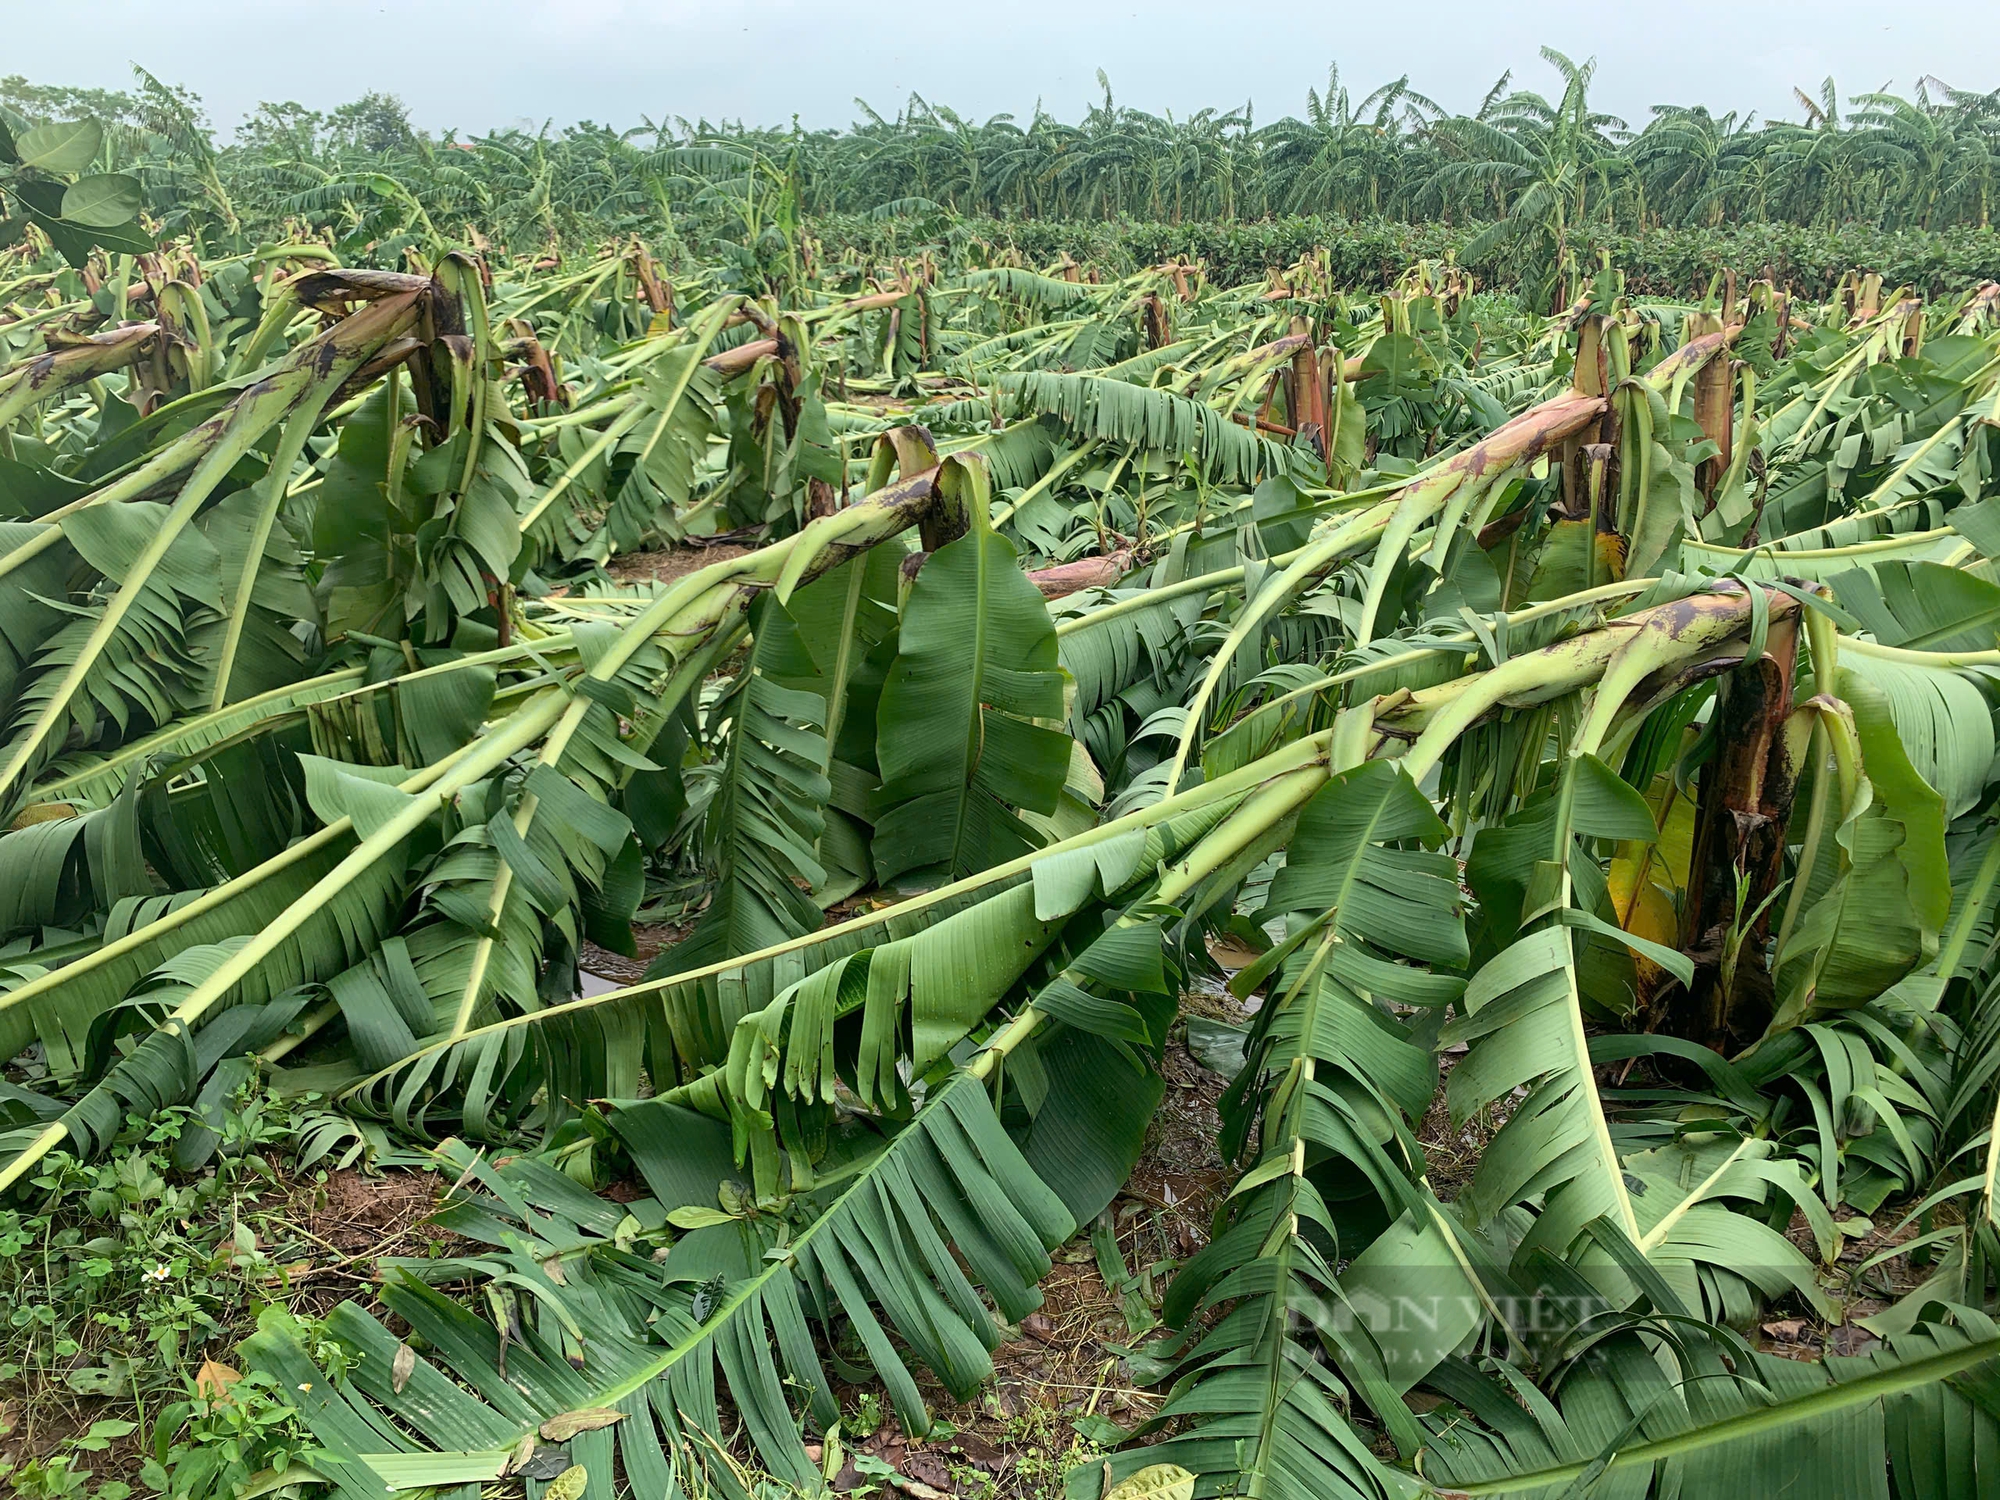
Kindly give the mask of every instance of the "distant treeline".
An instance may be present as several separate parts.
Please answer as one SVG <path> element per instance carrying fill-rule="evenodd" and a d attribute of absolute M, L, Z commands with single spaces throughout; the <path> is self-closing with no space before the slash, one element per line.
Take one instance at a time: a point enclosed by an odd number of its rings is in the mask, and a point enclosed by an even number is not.
<path fill-rule="evenodd" d="M 1066 222 L 964 219 L 942 232 L 1017 250 L 1025 262 L 1040 266 L 1070 259 L 1119 271 L 1189 256 L 1205 263 L 1212 278 L 1224 285 L 1247 282 L 1323 249 L 1333 282 L 1355 288 L 1388 287 L 1417 260 L 1452 258 L 1475 272 L 1484 285 L 1512 287 L 1519 276 L 1518 256 L 1505 246 L 1466 255 L 1478 227 L 1302 216 L 1250 223 Z M 1661 227 L 1633 233 L 1595 225 L 1577 231 L 1571 242 L 1586 270 L 1605 253 L 1624 274 L 1630 291 L 1655 296 L 1695 295 L 1727 269 L 1747 278 L 1768 275 L 1801 295 L 1825 299 L 1849 269 L 1878 272 L 1889 286 L 1906 284 L 1927 297 L 1951 293 L 2000 275 L 2000 231 L 1964 226 L 1938 231 L 1848 225 L 1820 228 L 1779 223 L 1746 223 L 1707 228 Z M 846 214 L 814 222 L 812 229 L 829 251 L 851 250 L 866 260 L 910 252 L 926 241 L 925 225 Z"/>
<path fill-rule="evenodd" d="M 1473 114 L 1450 113 L 1398 78 L 1357 97 L 1333 70 L 1298 115 L 1258 124 L 1247 108 L 1161 116 L 1120 104 L 1102 75 L 1103 98 L 1072 123 L 1043 112 L 975 121 L 915 95 L 892 118 L 869 111 L 848 129 L 814 131 L 679 119 L 437 138 L 413 127 L 403 103 L 378 92 L 326 113 L 289 102 L 266 103 L 226 140 L 208 124 L 200 98 L 141 71 L 132 91 L 77 90 L 0 78 L 0 115 L 21 123 L 90 114 L 107 123 L 102 170 L 128 172 L 144 183 L 149 213 L 166 229 L 217 244 L 305 231 L 333 237 L 352 258 L 398 253 L 401 243 L 483 237 L 517 251 L 571 248 L 627 233 L 706 254 L 744 252 L 745 276 L 764 275 L 807 223 L 848 230 L 848 215 L 881 221 L 883 243 L 911 241 L 975 219 L 1023 248 L 1144 258 L 1191 249 L 1231 276 L 1295 258 L 1294 247 L 1327 242 L 1359 281 L 1444 250 L 1534 294 L 1607 247 L 1645 284 L 1681 290 L 1719 265 L 1762 266 L 1816 288 L 1854 262 L 1924 286 L 1955 285 L 1997 269 L 1988 227 L 2000 177 L 2000 92 L 1970 92 L 1927 77 L 1908 93 L 1842 94 L 1831 79 L 1796 94 L 1797 118 L 1780 120 L 1662 105 L 1643 123 L 1616 119 L 1591 105 L 1595 66 L 1545 48 L 1546 94 L 1503 75 Z"/>

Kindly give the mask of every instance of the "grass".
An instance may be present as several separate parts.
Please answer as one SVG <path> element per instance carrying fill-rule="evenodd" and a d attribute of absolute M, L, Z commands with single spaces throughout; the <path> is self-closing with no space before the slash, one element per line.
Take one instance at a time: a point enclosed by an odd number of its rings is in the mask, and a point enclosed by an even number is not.
<path fill-rule="evenodd" d="M 253 1474 L 294 1468 L 304 1439 L 291 1408 L 228 1364 L 232 1348 L 260 1315 L 288 1315 L 293 1289 L 287 1267 L 305 1247 L 283 1216 L 294 1190 L 280 1172 L 313 1117 L 267 1096 L 247 1096 L 226 1112 L 209 1161 L 188 1167 L 201 1121 L 191 1110 L 172 1110 L 150 1126 L 131 1124 L 108 1157 L 88 1166 L 54 1153 L 13 1210 L 0 1212 L 0 1278 L 13 1288 L 0 1349 L 0 1476 L 22 1500 L 120 1500 L 136 1491 L 193 1500 L 230 1496 Z"/>

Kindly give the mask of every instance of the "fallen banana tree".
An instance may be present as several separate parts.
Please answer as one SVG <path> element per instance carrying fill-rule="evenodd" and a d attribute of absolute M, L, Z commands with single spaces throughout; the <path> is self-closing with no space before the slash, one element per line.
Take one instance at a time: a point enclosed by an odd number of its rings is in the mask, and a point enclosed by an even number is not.
<path fill-rule="evenodd" d="M 1545 1442 L 1504 1460 L 1479 1427 L 1450 1437 L 1411 1416 L 1401 1394 L 1425 1381 L 1509 1439 L 1507 1384 L 1449 1356 L 1490 1337 L 1514 1352 L 1500 1372 L 1601 1383 L 1661 1337 L 1680 1363 L 1652 1414 L 1661 1440 L 1620 1463 L 1733 1462 L 1760 1442 L 1823 1443 L 1836 1422 L 1994 1354 L 1993 1326 L 1913 1334 L 1913 1363 L 1762 1406 L 1771 1368 L 1720 1323 L 1735 1299 L 1794 1296 L 1821 1305 L 1812 1261 L 1766 1223 L 1769 1206 L 1816 1203 L 1805 1169 L 1769 1135 L 1771 1102 L 1710 1053 L 1723 1110 L 1706 1131 L 1658 1136 L 1679 1100 L 1605 1099 L 1589 1029 L 1612 975 L 1647 961 L 1690 981 L 1686 957 L 1618 926 L 1599 849 L 1659 839 L 1632 772 L 1658 760 L 1645 732 L 1721 672 L 1754 670 L 1818 597 L 1733 584 L 1641 607 L 1477 675 L 1356 703 L 1332 726 L 1253 765 L 927 896 L 728 963 L 495 1023 L 368 1080 L 361 1092 L 395 1108 L 463 1073 L 436 1059 L 544 1028 L 714 1036 L 681 1084 L 651 1099 L 604 1105 L 604 1121 L 678 1228 L 661 1291 L 636 1289 L 609 1245 L 587 1303 L 557 1282 L 533 1287 L 534 1318 L 457 1325 L 452 1366 L 479 1391 L 477 1451 L 436 1452 L 453 1430 L 393 1378 L 397 1341 L 362 1319 L 343 1326 L 358 1367 L 331 1385 L 275 1327 L 259 1352 L 286 1382 L 313 1387 L 306 1415 L 356 1488 L 496 1478 L 592 1423 L 607 1435 L 570 1446 L 573 1460 L 694 1478 L 715 1466 L 713 1410 L 684 1403 L 721 1373 L 756 1451 L 774 1473 L 811 1485 L 785 1389 L 823 1424 L 833 1415 L 806 1321 L 854 1324 L 911 1433 L 928 1423 L 890 1329 L 957 1394 L 976 1388 L 998 1329 L 972 1292 L 981 1285 L 1010 1320 L 1034 1306 L 1024 1274 L 1117 1187 L 1150 1109 L 1143 1084 L 1201 927 L 1277 847 L 1289 852 L 1262 910 L 1285 915 L 1286 938 L 1235 981 L 1267 992 L 1228 1103 L 1230 1140 L 1247 1165 L 1213 1244 L 1184 1270 L 1165 1303 L 1179 1361 L 1159 1442 L 1112 1461 L 1111 1478 L 1163 1460 L 1249 1493 L 1384 1494 L 1424 1488 L 1380 1458 L 1347 1406 L 1362 1405 L 1407 1459 L 1426 1452 L 1494 1493 L 1545 1484 L 1577 1441 L 1548 1406 Z M 1469 934 L 1447 827 L 1417 787 L 1435 770 L 1476 797 L 1496 749 L 1525 726 L 1567 724 L 1551 780 L 1502 797 L 1466 866 L 1484 930 Z M 1466 1191 L 1447 1204 L 1428 1183 L 1412 1133 L 1437 1077 L 1417 1028 L 1450 1010 L 1440 1042 L 1469 1042 L 1447 1094 L 1458 1118 L 1520 1096 Z M 495 1183 L 502 1215 L 561 1210 L 553 1182 Z M 412 1282 L 392 1304 L 433 1344 L 450 1308 Z M 1434 1316 L 1419 1328 L 1374 1316 L 1403 1286 L 1423 1290 Z M 1833 630 L 1815 615 L 1813 671 L 1835 673 Z M 498 1407 L 500 1360 L 540 1372 Z M 1879 1426 L 1840 1474 L 1889 1462 Z M 1018 1094 L 1032 1122 L 1018 1145 L 997 1127 Z M 1550 1327 L 1545 1299 L 1595 1310 Z M 1855 819 L 1868 801 L 1859 778 L 1839 793 Z M 410 1421 L 429 1449 L 370 1413 Z M 580 1386 L 554 1379 L 564 1362 L 584 1367 Z M 647 1308 L 674 1332 L 646 1340 Z M 858 1141 L 833 1126 L 874 1118 Z"/>
<path fill-rule="evenodd" d="M 336 761 L 305 757 L 306 799 L 322 824 L 312 835 L 113 942 L 0 995 L 0 1012 L 30 1015 L 45 1041 L 80 1059 L 93 1026 L 144 975 L 165 965 L 198 977 L 169 1007 L 158 996 L 140 1002 L 154 1029 L 57 1122 L 32 1133 L 0 1169 L 0 1185 L 12 1182 L 65 1138 L 88 1150 L 109 1137 L 130 1107 L 153 1109 L 192 1096 L 216 1059 L 202 1060 L 193 1039 L 209 1015 L 318 984 L 331 988 L 365 1059 L 374 1027 L 409 1039 L 410 996 L 421 991 L 453 1038 L 498 997 L 533 1004 L 544 917 L 580 941 L 574 913 L 584 887 L 600 890 L 631 839 L 629 822 L 607 803 L 635 768 L 651 768 L 640 747 L 746 630 L 750 604 L 782 577 L 794 588 L 911 527 L 965 482 L 958 464 L 892 485 L 778 546 L 693 576 L 651 603 L 623 630 L 581 628 L 577 667 L 547 675 L 506 715 L 482 726 L 480 713 L 460 717 L 467 736 L 426 767 L 369 774 Z M 495 684 L 489 672 L 456 671 L 491 703 Z M 429 892 L 413 921 L 398 921 L 407 891 Z M 637 893 L 626 880 L 627 916 Z"/>
<path fill-rule="evenodd" d="M 1142 1150 L 1181 996 L 1227 932 L 1246 1005 L 1220 1145 L 1239 1173 L 1206 1247 L 1175 1271 L 1147 1357 L 1165 1393 L 1134 1443 L 1074 1477 L 1082 1496 L 1164 1463 L 1203 1494 L 1513 1493 L 1606 1481 L 1664 1493 L 1738 1472 L 1917 1495 L 1940 1433 L 1991 1430 L 1995 1069 L 1991 669 L 2000 663 L 1990 332 L 1973 302 L 1925 341 L 1918 307 L 1801 317 L 1767 289 L 1700 308 L 1637 304 L 1606 274 L 1566 316 L 1504 331 L 1487 359 L 1448 278 L 1330 316 L 1290 288 L 1217 291 L 1175 267 L 1099 285 L 1008 269 L 826 293 L 802 310 L 654 288 L 623 250 L 581 274 L 499 292 L 495 338 L 475 265 L 273 279 L 262 311 L 131 382 L 151 408 L 102 454 L 53 464 L 0 560 L 15 815 L 0 854 L 32 875 L 1 902 L 0 1036 L 35 1053 L 65 1097 L 9 1093 L 4 1183 L 184 1103 L 181 1163 L 201 1164 L 237 1091 L 260 1076 L 437 1147 L 462 1185 L 440 1219 L 479 1247 L 449 1261 L 386 1267 L 391 1331 L 354 1305 L 307 1331 L 274 1314 L 249 1351 L 296 1399 L 340 1491 L 372 1495 L 584 1470 L 589 1493 L 737 1486 L 743 1457 L 804 1490 L 824 1481 L 804 1445 L 841 1418 L 831 1378 L 875 1374 L 911 1434 L 931 1421 L 913 1364 L 969 1398 L 1063 1240 L 1110 1205 Z M 1936 1266 L 1868 1325 L 1889 1342 L 1863 1366 L 1775 1362 L 1741 1336 L 1768 1307 L 1831 1320 L 1849 1283 L 1836 1216 L 1892 1207 Z M 635 907 L 697 891 L 645 983 L 578 997 L 584 944 L 629 949 Z M 668 582 L 617 583 L 613 552 L 721 529 L 769 544 Z M 1490 1137 L 1468 1182 L 1444 1181 L 1418 1139 L 1438 1098 L 1450 1123 Z M 104 407 L 81 382 L 19 418 L 79 438 Z M 936 392 L 921 430 L 846 393 Z M 629 282 L 647 310 L 590 330 L 601 289 Z M 1089 579 L 1053 614 L 1023 560 Z M 504 359 L 531 361 L 530 408 L 510 410 Z M 138 569 L 95 544 L 93 526 L 131 530 Z M 621 1208 L 588 1190 L 622 1177 L 641 1195 Z"/>

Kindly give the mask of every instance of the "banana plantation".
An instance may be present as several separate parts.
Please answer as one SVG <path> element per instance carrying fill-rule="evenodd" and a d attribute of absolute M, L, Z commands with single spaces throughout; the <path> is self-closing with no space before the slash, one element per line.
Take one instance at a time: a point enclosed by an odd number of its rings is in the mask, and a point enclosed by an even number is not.
<path fill-rule="evenodd" d="M 1452 263 L 1414 264 L 1386 296 L 1345 293 L 1318 256 L 1233 287 L 1180 260 L 1119 277 L 982 249 L 875 264 L 822 251 L 767 297 L 627 242 L 556 264 L 460 251 L 363 270 L 304 240 L 225 257 L 107 247 L 0 286 L 0 1056 L 0 1186 L 18 1200 L 57 1163 L 98 1160 L 130 1124 L 181 1118 L 173 1165 L 202 1173 L 250 1090 L 321 1098 L 336 1132 L 444 1162 L 451 1254 L 399 1260 L 312 1319 L 271 1314 L 233 1357 L 294 1407 L 311 1445 L 267 1485 L 332 1496 L 781 1496 L 826 1490 L 846 1401 L 867 1386 L 913 1439 L 981 1393 L 1065 1246 L 1111 1206 L 1163 1121 L 1161 1060 L 1192 992 L 1228 996 L 1242 1025 L 1201 1020 L 1232 1180 L 1203 1244 L 1162 1272 L 1138 1375 L 1156 1399 L 1066 1478 L 1069 1496 L 1990 1496 L 2000 1491 L 2000 928 L 2000 284 L 1926 300 L 1857 272 L 1824 304 L 1731 276 L 1675 302 L 1637 297 L 1604 265 L 1554 317 L 1484 291 Z M 1846 1356 L 1779 1358 L 1758 1330 L 1781 1317 L 1862 1333 Z M 1418 1135 L 1434 1116 L 1481 1142 L 1469 1171 L 1441 1176 Z"/>

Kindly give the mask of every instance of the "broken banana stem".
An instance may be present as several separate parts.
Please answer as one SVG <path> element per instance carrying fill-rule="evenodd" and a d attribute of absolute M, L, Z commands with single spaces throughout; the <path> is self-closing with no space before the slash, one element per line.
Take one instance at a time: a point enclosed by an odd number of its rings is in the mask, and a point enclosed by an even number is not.
<path fill-rule="evenodd" d="M 159 322 L 143 322 L 90 336 L 85 342 L 43 353 L 0 375 L 0 427 L 4 427 L 24 412 L 105 374 L 135 364 L 151 341 L 162 332 Z"/>
<path fill-rule="evenodd" d="M 1535 407 L 1496 429 L 1475 445 L 1426 471 L 1398 494 L 1394 511 L 1377 547 L 1355 637 L 1356 646 L 1373 640 L 1375 623 L 1393 573 L 1407 545 L 1421 527 L 1435 517 L 1463 485 L 1487 486 L 1518 466 L 1527 464 L 1596 420 L 1606 409 L 1605 398 L 1571 391 Z"/>
<path fill-rule="evenodd" d="M 1421 780 L 1466 730 L 1497 709 L 1531 706 L 1601 682 L 1617 662 L 1618 675 L 1600 706 L 1606 724 L 1626 698 L 1719 652 L 1750 628 L 1754 604 L 1743 584 L 1724 579 L 1713 590 L 1636 612 L 1478 674 L 1412 693 L 1407 691 L 1379 699 L 1367 710 L 1368 733 L 1349 730 L 1350 739 L 1335 741 L 1374 757 L 1396 743 L 1409 744 L 1401 759 L 1411 775 Z M 1801 608 L 1791 595 L 1768 590 L 1764 604 L 1772 619 L 1788 618 Z"/>

